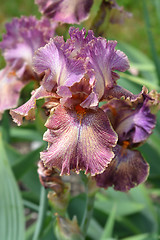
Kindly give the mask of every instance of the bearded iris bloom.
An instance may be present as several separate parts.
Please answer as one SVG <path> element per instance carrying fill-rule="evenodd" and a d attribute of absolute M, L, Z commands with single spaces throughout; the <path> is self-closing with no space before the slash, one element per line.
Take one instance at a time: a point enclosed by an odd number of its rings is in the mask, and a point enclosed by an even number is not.
<path fill-rule="evenodd" d="M 90 9 L 93 3 L 93 0 L 76 0 L 72 1 L 68 0 L 35 0 L 35 3 L 38 4 L 40 12 L 43 14 L 47 17 L 52 19 L 57 22 L 68 23 L 72 24 L 76 23 L 80 23 L 80 22 L 85 20 L 88 17 Z"/>
<path fill-rule="evenodd" d="M 62 37 L 56 37 L 50 40 L 50 42 L 36 51 L 33 61 L 34 70 L 38 75 L 45 74 L 40 87 L 32 93 L 32 97 L 28 102 L 16 109 L 10 112 L 15 122 L 20 125 L 24 116 L 28 119 L 35 119 L 34 111 L 36 107 L 36 100 L 40 98 L 47 99 L 46 107 L 49 109 L 49 117 L 45 125 L 48 129 L 44 135 L 44 140 L 48 142 L 48 147 L 46 151 L 41 152 L 41 159 L 46 167 L 59 169 L 61 175 L 70 174 L 71 169 L 79 173 L 82 169 L 87 174 L 100 176 L 115 163 L 114 162 L 121 154 L 120 147 L 126 138 L 133 127 L 136 121 L 131 121 L 133 114 L 135 119 L 143 118 L 143 110 L 148 109 L 144 97 L 144 92 L 138 95 L 134 95 L 126 90 L 118 86 L 116 82 L 119 76 L 115 70 L 124 72 L 129 68 L 129 64 L 127 56 L 119 50 L 115 49 L 117 41 L 108 41 L 100 37 L 96 38 L 92 31 L 88 31 L 87 37 L 85 29 L 81 30 L 71 27 L 69 32 L 71 37 L 65 42 Z M 118 115 L 111 114 L 107 109 L 99 108 L 99 102 L 107 100 L 113 110 L 117 108 L 111 105 L 121 104 L 127 107 L 123 111 L 122 121 L 117 124 Z M 151 119 L 148 129 L 147 135 L 149 135 L 155 124 L 155 119 L 154 115 L 150 113 L 146 113 L 144 122 Z M 148 165 L 144 163 L 144 172 L 144 177 L 148 171 Z M 121 129 L 127 124 L 127 133 L 123 134 Z M 138 153 L 132 154 L 133 158 L 136 157 L 141 159 Z M 139 141 L 145 140 L 146 136 L 145 135 Z M 130 102 L 134 105 L 133 106 L 127 105 Z M 133 140 L 133 136 L 137 134 L 135 130 L 135 134 L 131 135 Z M 136 108 L 132 112 L 132 106 Z M 113 124 L 115 120 L 117 127 Z M 129 119 L 124 124 L 125 119 Z M 131 127 L 128 122 L 132 122 Z M 121 135 L 125 135 L 123 140 Z M 138 101 L 140 105 L 136 105 Z M 123 102 L 120 98 L 123 97 Z"/>
<path fill-rule="evenodd" d="M 0 114 L 2 114 L 4 110 L 12 108 L 17 106 L 20 93 L 21 89 L 31 80 L 36 80 L 38 83 L 42 77 L 34 72 L 32 68 L 32 59 L 35 51 L 40 47 L 45 45 L 54 34 L 55 24 L 51 23 L 48 19 L 43 18 L 39 20 L 32 16 L 29 17 L 13 18 L 12 22 L 6 24 L 6 34 L 4 34 L 2 42 L 0 44 L 0 48 L 2 49 L 2 53 L 6 61 L 6 67 L 0 71 Z"/>

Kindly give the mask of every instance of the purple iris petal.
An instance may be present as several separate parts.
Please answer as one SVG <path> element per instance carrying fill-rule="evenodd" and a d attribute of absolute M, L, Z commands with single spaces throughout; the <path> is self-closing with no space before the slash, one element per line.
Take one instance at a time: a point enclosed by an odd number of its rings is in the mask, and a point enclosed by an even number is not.
<path fill-rule="evenodd" d="M 11 68 L 7 66 L 7 67 L 0 71 L 0 119 L 3 112 L 7 109 L 13 108 L 17 106 L 20 92 L 23 87 L 24 87 L 25 83 L 26 82 L 21 82 L 19 78 L 17 76 L 15 72 L 10 69 Z"/>
<path fill-rule="evenodd" d="M 95 108 L 98 106 L 98 102 L 102 99 L 107 89 L 116 85 L 116 80 L 118 77 L 117 73 L 113 72 L 114 70 L 125 71 L 129 66 L 127 57 L 122 51 L 115 50 L 116 42 L 108 41 L 108 42 L 104 39 L 94 37 L 93 32 L 89 31 L 87 37 L 85 29 L 80 30 L 73 27 L 69 29 L 70 37 L 66 43 L 61 36 L 53 39 L 47 44 L 36 52 L 34 59 L 34 69 L 38 74 L 45 72 L 43 84 L 47 91 L 56 91 L 62 97 L 61 103 L 64 104 L 67 100 L 66 106 L 74 105 L 75 100 L 74 96 L 78 93 L 72 89 L 74 84 L 79 84 L 80 89 L 82 79 L 85 79 L 84 83 L 83 92 L 86 96 L 79 97 L 80 103 L 83 108 Z M 90 91 L 84 89 L 85 87 L 90 89 Z M 71 100 L 71 99 L 73 100 L 73 105 Z"/>
<path fill-rule="evenodd" d="M 72 23 L 70 24 L 76 23 L 80 23 L 80 22 L 85 20 L 88 17 L 91 6 L 92 6 L 93 0 L 76 0 L 72 1 L 68 0 L 35 0 L 35 3 L 39 5 L 39 9 L 41 13 L 45 15 L 46 17 L 51 18 L 55 21 L 59 22 L 68 23 Z"/>
<path fill-rule="evenodd" d="M 2 90 L 8 95 L 2 94 L 1 95 L 1 111 L 7 109 L 14 107 L 16 107 L 16 103 L 18 103 L 19 93 L 22 87 L 27 84 L 31 80 L 41 80 L 42 76 L 38 75 L 33 71 L 32 64 L 32 60 L 35 49 L 36 51 L 40 47 L 45 45 L 54 34 L 55 24 L 51 23 L 48 19 L 43 18 L 40 20 L 38 20 L 33 16 L 29 17 L 13 18 L 12 22 L 6 24 L 6 34 L 3 35 L 3 39 L 0 43 L 0 48 L 2 49 L 2 53 L 7 63 L 9 69 L 9 73 L 6 73 L 6 68 L 1 71 L 0 81 L 0 85 L 6 87 Z M 13 92 L 13 101 L 10 100 Z M 6 91 L 10 91 L 9 95 Z M 3 85 L 5 81 L 5 86 Z"/>
<path fill-rule="evenodd" d="M 41 73 L 45 71 L 45 76 L 43 84 L 45 88 L 49 91 L 51 91 L 56 85 L 60 86 L 64 85 L 68 87 L 72 86 L 75 82 L 79 82 L 80 80 L 83 76 L 85 72 L 84 65 L 83 67 L 84 62 L 80 59 L 79 60 L 73 59 L 68 58 L 57 44 L 54 43 L 54 40 L 50 40 L 50 42 L 46 45 L 38 50 L 34 58 L 34 68 L 37 73 Z"/>
<path fill-rule="evenodd" d="M 61 171 L 61 175 L 66 174 L 70 174 L 70 170 L 75 170 L 77 173 L 81 170 L 85 170 L 85 174 L 90 173 L 93 175 L 103 172 L 111 160 L 114 156 L 112 149 L 115 145 L 117 141 L 117 137 L 114 131 L 113 131 L 106 115 L 101 109 L 95 110 L 84 109 L 79 106 L 73 111 L 64 107 L 60 105 L 56 110 L 54 114 L 47 120 L 46 126 L 48 129 L 44 136 L 44 140 L 49 143 L 48 149 L 41 153 L 41 158 L 45 165 L 50 168 L 57 168 Z"/>
<path fill-rule="evenodd" d="M 134 103 L 128 102 L 124 100 L 112 100 L 102 107 L 104 111 L 106 111 L 111 121 L 114 128 L 118 135 L 119 139 L 119 143 L 123 144 L 123 141 L 129 141 L 131 145 L 135 144 L 140 143 L 146 140 L 152 132 L 153 128 L 154 128 L 156 123 L 156 119 L 155 115 L 151 113 L 150 108 L 147 103 L 149 100 L 146 99 L 143 103 Z"/>
<path fill-rule="evenodd" d="M 121 71 L 125 71 L 129 68 L 129 64 L 127 56 L 122 52 L 118 50 L 115 50 L 115 49 L 117 42 L 115 41 L 108 41 L 108 43 L 105 39 L 101 38 L 96 38 L 98 39 L 95 39 L 89 43 L 89 47 L 86 47 L 86 51 L 88 51 L 89 61 L 91 65 L 95 72 L 95 79 L 97 80 L 95 86 L 95 90 L 94 90 L 98 95 L 100 100 L 102 98 L 106 90 L 107 89 L 111 88 L 115 85 L 115 81 L 119 78 L 118 74 L 114 72 L 116 70 Z"/>
<path fill-rule="evenodd" d="M 36 50 L 40 47 L 45 45 L 48 41 L 50 37 L 53 37 L 54 31 L 53 25 L 46 19 L 38 20 L 34 17 L 30 16 L 32 17 L 21 17 L 20 19 L 16 18 L 13 19 L 11 23 L 7 23 L 6 26 L 7 33 L 3 36 L 3 39 L 1 43 L 0 42 L 0 47 L 7 63 L 9 63 L 12 68 L 18 72 L 19 68 L 23 68 L 23 71 L 21 71 L 21 77 L 27 68 L 30 68 L 30 71 L 32 71 L 32 58 L 35 51 Z M 17 61 L 19 62 L 17 65 Z"/>
<path fill-rule="evenodd" d="M 139 151 L 126 149 L 118 145 L 114 148 L 115 157 L 103 173 L 96 176 L 95 178 L 98 186 L 100 187 L 107 188 L 110 186 L 114 186 L 115 191 L 116 190 L 125 192 L 145 181 L 148 175 L 149 171 L 149 166 L 144 160 Z"/>
<path fill-rule="evenodd" d="M 35 118 L 36 100 L 44 98 L 47 98 L 54 97 L 55 94 L 50 92 L 48 92 L 42 87 L 44 86 L 40 86 L 39 88 L 32 92 L 32 95 L 30 99 L 24 104 L 18 108 L 10 111 L 10 113 L 15 123 L 16 121 L 17 125 L 21 125 L 22 123 L 23 117 L 25 117 L 28 121 L 29 119 L 34 120 Z"/>

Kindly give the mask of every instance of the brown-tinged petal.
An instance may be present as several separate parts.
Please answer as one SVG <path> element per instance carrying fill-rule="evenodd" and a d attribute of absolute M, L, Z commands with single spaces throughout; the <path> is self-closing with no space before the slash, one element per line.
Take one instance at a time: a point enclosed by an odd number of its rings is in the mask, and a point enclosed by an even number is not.
<path fill-rule="evenodd" d="M 85 174 L 90 173 L 92 176 L 99 173 L 103 172 L 114 156 L 112 149 L 115 145 L 117 141 L 117 135 L 113 130 L 111 126 L 107 116 L 101 109 L 95 110 L 84 109 L 79 106 L 74 111 L 66 108 L 60 105 L 56 110 L 52 116 L 47 120 L 46 126 L 48 129 L 44 135 L 44 140 L 49 143 L 47 151 L 41 152 L 41 159 L 48 168 L 57 168 L 61 171 L 61 175 L 66 174 L 70 174 L 70 170 L 75 170 L 77 173 L 81 170 L 85 170 Z"/>
<path fill-rule="evenodd" d="M 149 171 L 149 166 L 144 160 L 139 151 L 126 149 L 118 145 L 114 148 L 115 157 L 103 173 L 96 176 L 95 178 L 98 186 L 100 187 L 107 188 L 110 186 L 114 186 L 115 191 L 116 190 L 125 192 L 145 181 L 148 175 Z"/>

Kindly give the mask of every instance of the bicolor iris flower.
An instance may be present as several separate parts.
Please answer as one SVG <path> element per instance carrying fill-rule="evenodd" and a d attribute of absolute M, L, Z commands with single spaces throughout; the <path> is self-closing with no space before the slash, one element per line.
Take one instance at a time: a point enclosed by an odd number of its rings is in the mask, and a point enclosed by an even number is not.
<path fill-rule="evenodd" d="M 82 170 L 87 174 L 101 176 L 110 168 L 115 169 L 115 161 L 127 163 L 130 153 L 134 160 L 131 164 L 137 159 L 137 163 L 140 167 L 140 172 L 143 176 L 138 180 L 133 180 L 132 182 L 140 183 L 144 180 L 148 172 L 148 166 L 142 158 L 139 152 L 135 152 L 129 149 L 128 145 L 132 148 L 134 144 L 138 144 L 146 139 L 151 133 L 155 125 L 155 117 L 151 112 L 151 105 L 154 105 L 159 104 L 159 99 L 156 103 L 152 104 L 152 97 L 148 95 L 145 88 L 139 95 L 135 95 L 117 85 L 116 81 L 119 77 L 117 71 L 126 71 L 129 67 L 128 57 L 121 50 L 116 50 L 117 41 L 109 41 L 100 37 L 96 38 L 92 31 L 88 31 L 87 37 L 85 29 L 81 30 L 71 27 L 69 31 L 70 35 L 70 39 L 65 42 L 62 37 L 56 37 L 50 40 L 50 42 L 37 50 L 33 59 L 33 63 L 34 71 L 39 75 L 43 74 L 44 76 L 40 87 L 32 93 L 30 100 L 28 102 L 16 109 L 10 112 L 14 120 L 18 125 L 22 124 L 23 116 L 30 120 L 35 118 L 34 111 L 36 107 L 36 100 L 42 97 L 46 99 L 45 107 L 48 109 L 49 117 L 45 125 L 48 129 L 44 135 L 44 140 L 48 142 L 48 147 L 45 151 L 41 152 L 41 159 L 46 167 L 50 169 L 55 168 L 60 171 L 60 175 L 67 174 L 72 170 L 78 173 Z M 118 190 L 128 190 L 131 184 L 124 180 L 124 187 Z M 99 102 L 106 100 L 108 105 L 104 108 L 99 108 Z M 123 156 L 124 142 L 128 144 L 125 149 L 126 153 Z M 124 164 L 126 170 L 129 166 Z M 130 173 L 134 172 L 131 167 Z"/>

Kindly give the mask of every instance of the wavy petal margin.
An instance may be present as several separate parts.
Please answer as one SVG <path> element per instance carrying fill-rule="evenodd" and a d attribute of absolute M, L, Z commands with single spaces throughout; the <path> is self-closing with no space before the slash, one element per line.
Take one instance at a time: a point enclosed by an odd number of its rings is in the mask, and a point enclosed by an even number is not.
<path fill-rule="evenodd" d="M 96 110 L 98 111 L 84 109 L 80 107 L 73 111 L 70 110 L 60 105 L 56 110 L 54 114 L 50 117 L 46 124 L 46 126 L 48 129 L 44 135 L 44 140 L 49 143 L 47 151 L 41 152 L 41 159 L 48 168 L 57 168 L 61 171 L 61 175 L 66 174 L 70 174 L 70 170 L 75 170 L 78 174 L 80 170 L 84 170 L 86 174 L 89 173 L 93 176 L 98 173 L 102 173 L 108 165 L 114 156 L 112 149 L 116 144 L 117 140 L 117 135 L 113 130 L 105 113 L 100 109 Z"/>
<path fill-rule="evenodd" d="M 142 104 L 140 98 L 140 103 L 138 103 L 138 101 L 135 103 L 130 102 L 125 100 L 116 100 L 114 99 L 108 102 L 106 105 L 102 106 L 102 109 L 106 112 L 109 117 L 111 122 L 114 129 L 117 133 L 119 138 L 119 143 L 123 145 L 123 141 L 129 141 L 130 145 L 141 143 L 147 139 L 152 132 L 155 126 L 156 122 L 156 115 L 152 114 L 150 109 L 150 105 L 153 104 L 149 98 L 146 98 Z M 157 105 L 157 100 L 156 102 L 156 107 Z"/>
<path fill-rule="evenodd" d="M 85 72 L 84 65 L 83 67 L 84 62 L 81 60 L 69 59 L 58 45 L 57 43 L 55 44 L 53 39 L 51 39 L 50 42 L 43 47 L 36 51 L 36 53 L 33 59 L 33 65 L 36 72 L 40 74 L 41 73 L 45 71 L 45 76 L 43 82 L 43 86 L 49 91 L 51 91 L 56 85 L 59 86 L 72 86 L 75 82 L 79 82 L 80 80 L 83 76 Z"/>
<path fill-rule="evenodd" d="M 95 178 L 98 186 L 100 187 L 107 188 L 113 186 L 114 186 L 114 189 L 120 191 L 125 192 L 145 181 L 149 173 L 149 165 L 143 158 L 139 151 L 126 149 L 118 145 L 114 148 L 115 157 L 103 173 L 96 176 Z"/>
<path fill-rule="evenodd" d="M 42 87 L 44 86 L 40 86 L 39 88 L 33 91 L 32 91 L 31 95 L 32 94 L 31 98 L 24 104 L 21 106 L 15 109 L 10 111 L 10 113 L 12 117 L 14 122 L 19 126 L 22 124 L 23 118 L 24 117 L 28 120 L 34 120 L 35 118 L 36 100 L 44 98 L 54 97 L 56 95 L 50 92 L 48 92 Z"/>
<path fill-rule="evenodd" d="M 97 38 L 90 42 L 88 46 L 86 47 L 86 51 L 88 51 L 89 59 L 91 66 L 94 70 L 95 72 L 95 79 L 97 80 L 94 91 L 99 95 L 99 100 L 103 97 L 106 90 L 111 88 L 115 85 L 116 81 L 119 77 L 119 75 L 113 71 L 117 70 L 123 72 L 127 70 L 129 67 L 129 62 L 127 57 L 122 51 L 114 49 L 116 48 L 117 42 L 115 41 L 106 41 L 105 39 L 101 38 Z"/>

